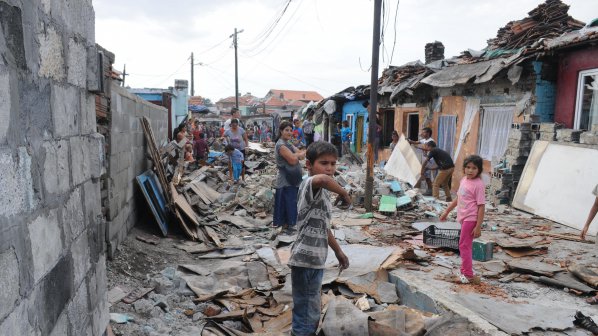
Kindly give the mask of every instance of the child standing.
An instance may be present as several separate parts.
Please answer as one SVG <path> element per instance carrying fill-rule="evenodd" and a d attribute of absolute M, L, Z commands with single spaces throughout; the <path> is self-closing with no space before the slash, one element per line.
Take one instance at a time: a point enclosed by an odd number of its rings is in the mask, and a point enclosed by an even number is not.
<path fill-rule="evenodd" d="M 342 145 L 342 155 L 347 155 L 349 150 L 350 152 L 350 145 L 352 134 L 351 128 L 350 128 L 348 120 L 344 120 L 342 123 L 341 135 Z"/>
<path fill-rule="evenodd" d="M 238 182 L 243 173 L 244 157 L 243 153 L 229 144 L 225 148 L 225 152 L 229 158 L 229 173 L 230 179 L 236 183 Z"/>
<path fill-rule="evenodd" d="M 459 279 L 463 284 L 472 283 L 476 284 L 480 282 L 480 278 L 474 275 L 472 267 L 472 251 L 473 239 L 481 236 L 481 226 L 484 218 L 485 208 L 485 187 L 483 182 L 480 177 L 482 172 L 483 164 L 482 158 L 476 155 L 471 155 L 466 157 L 463 164 L 464 176 L 461 180 L 457 196 L 447 208 L 440 218 L 441 221 L 445 221 L 449 213 L 457 206 L 457 220 L 461 225 L 461 229 L 459 243 L 459 249 L 462 262 L 461 267 L 461 274 Z"/>
<path fill-rule="evenodd" d="M 292 335 L 314 335 L 320 318 L 320 294 L 325 262 L 327 257 L 328 245 L 333 250 L 339 262 L 339 266 L 341 270 L 349 267 L 349 261 L 330 230 L 331 210 L 330 191 L 339 194 L 346 202 L 351 203 L 351 196 L 332 177 L 335 172 L 338 153 L 335 146 L 327 142 L 319 141 L 311 144 L 306 153 L 306 165 L 309 175 L 300 185 L 298 195 L 298 214 L 297 218 L 298 234 L 296 239 L 291 248 L 291 255 L 288 263 L 291 268 L 292 294 L 293 298 L 292 325 Z"/>

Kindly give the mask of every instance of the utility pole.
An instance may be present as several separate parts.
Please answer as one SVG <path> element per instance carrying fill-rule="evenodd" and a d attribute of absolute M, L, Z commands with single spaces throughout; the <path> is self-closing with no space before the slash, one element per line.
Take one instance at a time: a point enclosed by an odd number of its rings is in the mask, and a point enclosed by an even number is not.
<path fill-rule="evenodd" d="M 235 51 L 235 105 L 238 110 L 239 106 L 239 94 L 238 85 L 238 66 L 237 45 L 238 47 L 237 39 L 237 35 L 243 32 L 244 30 L 242 29 L 238 31 L 237 32 L 237 28 L 235 28 L 234 33 L 230 37 L 234 38 L 233 39 L 233 44 Z"/>
<path fill-rule="evenodd" d="M 375 143 L 377 134 L 377 115 L 377 101 L 378 79 L 379 54 L 380 38 L 381 0 L 374 0 L 374 14 L 373 33 L 372 54 L 371 77 L 369 114 L 368 143 L 366 181 L 365 188 L 365 205 L 366 211 L 370 212 L 373 211 L 372 201 L 373 195 L 373 184 L 374 180 L 373 176 L 374 158 Z"/>
<path fill-rule="evenodd" d="M 191 84 L 190 88 L 191 92 L 191 96 L 194 96 L 194 56 L 192 51 L 191 55 L 190 60 L 191 58 L 191 75 L 190 80 Z"/>
<path fill-rule="evenodd" d="M 122 87 L 125 87 L 125 81 L 126 77 L 128 74 L 126 72 L 126 64 L 124 64 L 123 71 L 122 77 L 123 75 Z"/>

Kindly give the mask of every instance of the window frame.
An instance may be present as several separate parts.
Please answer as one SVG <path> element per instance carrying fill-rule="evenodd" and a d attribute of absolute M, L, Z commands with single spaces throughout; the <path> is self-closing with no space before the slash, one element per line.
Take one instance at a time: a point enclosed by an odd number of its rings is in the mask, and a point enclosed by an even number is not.
<path fill-rule="evenodd" d="M 581 122 L 581 110 L 583 102 L 583 88 L 584 82 L 583 80 L 585 76 L 594 75 L 598 76 L 598 68 L 589 69 L 580 71 L 578 75 L 577 87 L 576 96 L 576 101 L 574 115 L 574 129 L 579 131 Z"/>

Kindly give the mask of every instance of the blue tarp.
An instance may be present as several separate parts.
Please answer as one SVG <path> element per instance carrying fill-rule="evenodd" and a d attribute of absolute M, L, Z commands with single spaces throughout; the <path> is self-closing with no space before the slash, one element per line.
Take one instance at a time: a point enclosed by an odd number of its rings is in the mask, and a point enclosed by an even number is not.
<path fill-rule="evenodd" d="M 189 105 L 188 107 L 189 111 L 197 113 L 206 113 L 210 112 L 209 108 L 203 105 Z"/>

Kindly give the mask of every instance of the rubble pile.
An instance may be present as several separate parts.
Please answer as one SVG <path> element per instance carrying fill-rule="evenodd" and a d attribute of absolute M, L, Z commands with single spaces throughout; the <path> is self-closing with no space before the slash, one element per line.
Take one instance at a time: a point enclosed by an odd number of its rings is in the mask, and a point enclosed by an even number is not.
<path fill-rule="evenodd" d="M 564 33 L 580 29 L 584 27 L 584 23 L 574 19 L 568 14 L 569 6 L 558 0 L 548 0 L 529 12 L 529 16 L 521 20 L 509 22 L 507 25 L 499 29 L 496 38 L 488 40 L 488 50 L 500 49 L 511 50 L 531 46 L 541 38 L 554 38 L 559 36 Z"/>
<path fill-rule="evenodd" d="M 439 222 L 438 217 L 448 204 L 423 195 L 407 183 L 392 178 L 375 168 L 374 203 L 377 211 L 367 213 L 363 206 L 365 169 L 342 158 L 338 166 L 336 180 L 353 195 L 354 204 L 341 204 L 332 211 L 332 231 L 350 261 L 350 267 L 340 272 L 333 253 L 329 253 L 324 272 L 321 299 L 320 335 L 342 335 L 348 330 L 364 335 L 442 335 L 449 330 L 455 335 L 488 335 L 471 322 L 446 310 L 431 309 L 412 302 L 409 292 L 396 279 L 401 276 L 413 277 L 456 297 L 460 304 L 483 315 L 485 306 L 478 303 L 481 298 L 507 310 L 545 309 L 519 300 L 571 301 L 596 292 L 596 268 L 581 261 L 592 248 L 558 226 L 543 219 L 514 211 L 504 205 L 488 206 L 482 238 L 474 242 L 474 268 L 484 279 L 481 285 L 458 285 L 459 260 L 455 250 L 439 232 L 459 231 L 460 227 L 456 222 Z M 273 196 L 271 185 L 276 173 L 270 148 L 252 143 L 247 156 L 248 174 L 244 185 L 229 185 L 224 159 L 216 156 L 209 160 L 211 165 L 196 168 L 182 165 L 173 154 L 177 149 L 169 145 L 154 162 L 162 162 L 175 216 L 187 239 L 175 236 L 157 237 L 135 230 L 123 244 L 117 258 L 108 265 L 112 328 L 115 335 L 268 335 L 289 334 L 292 318 L 292 300 L 290 270 L 287 265 L 294 236 L 270 227 Z M 522 326 L 507 322 L 509 315 L 483 316 L 500 329 L 515 334 L 542 327 L 546 321 L 560 321 L 549 327 L 555 330 L 573 330 L 574 312 L 561 308 L 558 312 L 546 311 L 547 319 L 540 321 L 531 319 Z M 430 228 L 435 228 L 436 235 L 430 240 Z"/>

